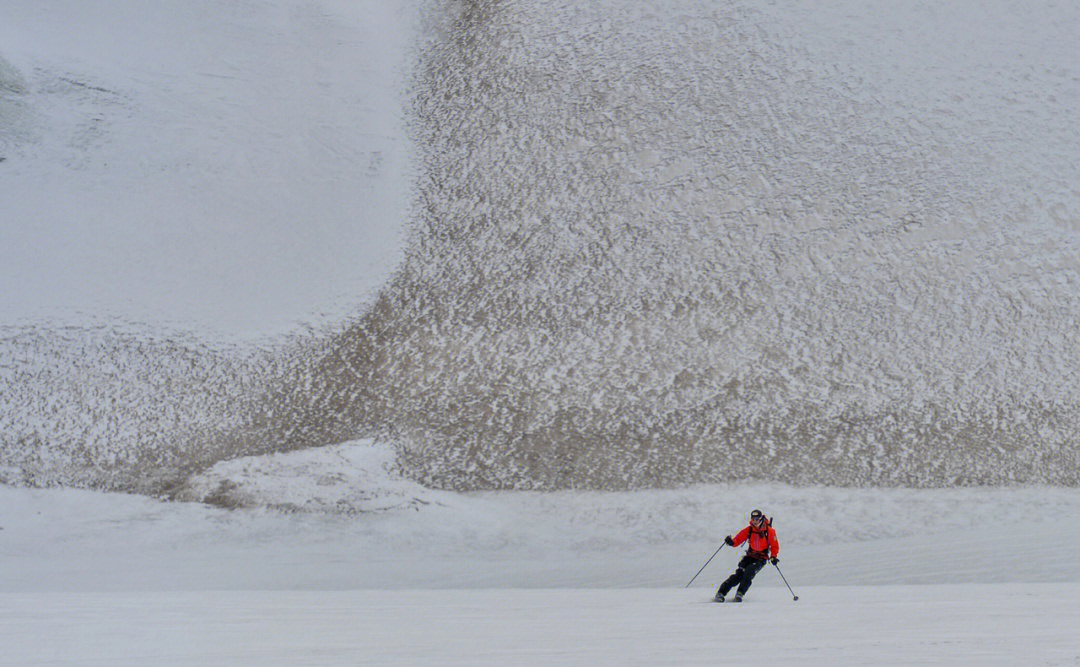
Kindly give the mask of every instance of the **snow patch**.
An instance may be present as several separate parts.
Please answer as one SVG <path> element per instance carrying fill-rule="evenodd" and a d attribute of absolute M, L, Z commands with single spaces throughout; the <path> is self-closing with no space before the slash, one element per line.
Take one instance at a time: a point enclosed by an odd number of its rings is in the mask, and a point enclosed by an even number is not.
<path fill-rule="evenodd" d="M 406 221 L 412 156 L 403 125 L 402 94 L 408 82 L 407 56 L 413 39 L 416 2 L 273 0 L 259 3 L 167 0 L 148 3 L 6 2 L 0 28 L 0 156 L 8 156 L 0 189 L 4 241 L 0 246 L 0 323 L 75 325 L 123 320 L 173 329 L 197 329 L 205 338 L 246 341 L 291 332 L 304 324 L 343 320 L 379 286 L 400 261 L 401 231 Z"/>
<path fill-rule="evenodd" d="M 286 511 L 306 511 L 354 514 L 418 508 L 435 502 L 449 494 L 431 490 L 401 477 L 396 471 L 394 450 L 390 445 L 365 440 L 292 452 L 242 458 L 221 462 L 193 477 L 178 495 L 178 499 L 194 500 L 228 508 L 261 507 Z"/>

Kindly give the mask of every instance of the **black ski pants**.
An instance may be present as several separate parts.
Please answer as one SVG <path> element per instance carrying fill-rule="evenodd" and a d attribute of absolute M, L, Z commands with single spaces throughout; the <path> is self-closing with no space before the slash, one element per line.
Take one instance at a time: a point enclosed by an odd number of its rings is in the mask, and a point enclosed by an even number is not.
<path fill-rule="evenodd" d="M 767 560 L 746 555 L 739 562 L 736 571 L 721 584 L 718 591 L 719 595 L 726 596 L 733 586 L 738 586 L 737 594 L 744 595 L 751 585 L 753 579 L 768 561 Z"/>

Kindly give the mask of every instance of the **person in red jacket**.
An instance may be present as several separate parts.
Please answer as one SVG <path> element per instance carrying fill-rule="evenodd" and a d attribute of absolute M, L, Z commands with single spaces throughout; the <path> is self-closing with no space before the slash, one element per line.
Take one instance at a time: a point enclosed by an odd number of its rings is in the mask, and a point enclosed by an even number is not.
<path fill-rule="evenodd" d="M 767 562 L 778 564 L 779 543 L 771 523 L 760 510 L 755 509 L 751 512 L 749 525 L 740 531 L 733 537 L 729 535 L 725 538 L 725 544 L 737 547 L 748 541 L 748 550 L 738 564 L 736 571 L 721 584 L 714 598 L 715 602 L 724 602 L 726 596 L 733 587 L 738 586 L 733 602 L 741 602 L 751 584 L 753 579 Z"/>

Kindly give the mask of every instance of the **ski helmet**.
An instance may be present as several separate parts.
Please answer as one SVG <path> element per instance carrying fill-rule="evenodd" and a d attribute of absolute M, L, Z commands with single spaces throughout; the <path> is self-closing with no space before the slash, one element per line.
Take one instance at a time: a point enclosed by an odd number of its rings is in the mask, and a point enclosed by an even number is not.
<path fill-rule="evenodd" d="M 762 511 L 758 509 L 754 509 L 750 515 L 750 521 L 760 521 L 764 519 L 764 515 Z"/>

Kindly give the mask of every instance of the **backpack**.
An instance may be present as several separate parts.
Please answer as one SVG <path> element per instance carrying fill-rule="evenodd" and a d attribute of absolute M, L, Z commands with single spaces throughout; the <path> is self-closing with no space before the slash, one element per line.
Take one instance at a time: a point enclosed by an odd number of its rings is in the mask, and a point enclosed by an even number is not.
<path fill-rule="evenodd" d="M 764 517 L 764 522 L 762 526 L 763 533 L 758 531 L 752 525 L 749 525 L 749 532 L 747 538 L 747 555 L 759 555 L 767 559 L 771 549 L 771 541 L 769 535 L 769 530 L 773 525 L 772 517 Z M 759 536 L 763 534 L 766 542 L 764 550 L 753 550 L 750 546 L 751 539 L 756 532 Z"/>

